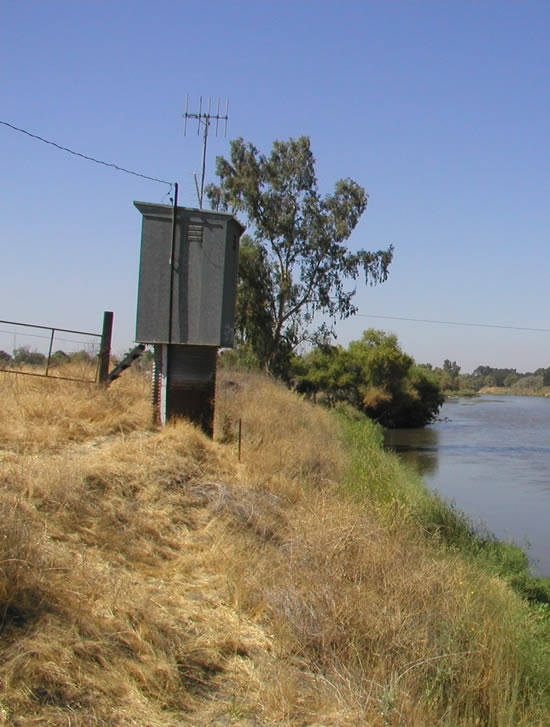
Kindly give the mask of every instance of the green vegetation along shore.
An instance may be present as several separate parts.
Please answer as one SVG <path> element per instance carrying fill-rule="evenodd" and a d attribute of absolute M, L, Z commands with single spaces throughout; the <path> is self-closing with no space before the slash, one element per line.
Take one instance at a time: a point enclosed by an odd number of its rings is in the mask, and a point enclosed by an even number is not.
<path fill-rule="evenodd" d="M 427 492 L 418 479 L 381 448 L 379 428 L 344 405 L 329 413 L 263 376 L 223 371 L 218 381 L 215 441 L 182 420 L 160 431 L 150 426 L 149 379 L 130 370 L 109 389 L 0 373 L 1 540 L 0 725 L 176 727 L 180 725 L 238 726 L 398 727 L 540 727 L 550 724 L 550 628 L 545 581 L 530 579 L 523 553 L 473 532 L 466 520 Z"/>
<path fill-rule="evenodd" d="M 461 367 L 454 361 L 446 359 L 441 367 L 435 367 L 430 364 L 424 364 L 420 366 L 425 372 L 433 376 L 443 393 L 447 396 L 473 396 L 486 393 L 504 395 L 537 396 L 545 396 L 550 395 L 550 368 L 539 368 L 533 372 L 520 373 L 516 369 L 508 368 L 498 368 L 487 366 L 478 366 L 471 374 L 465 373 L 460 373 Z"/>

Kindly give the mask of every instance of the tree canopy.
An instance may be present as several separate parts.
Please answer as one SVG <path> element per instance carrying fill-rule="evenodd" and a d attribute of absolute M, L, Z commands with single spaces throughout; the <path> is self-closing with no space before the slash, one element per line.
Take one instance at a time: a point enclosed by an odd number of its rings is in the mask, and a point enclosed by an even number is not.
<path fill-rule="evenodd" d="M 415 365 L 413 358 L 402 351 L 395 336 L 379 330 L 371 329 L 364 332 L 360 340 L 351 342 L 347 350 L 339 346 L 321 346 L 294 363 L 298 389 L 306 393 L 322 391 L 331 403 L 338 401 L 347 401 L 376 421 L 389 428 L 418 427 L 426 425 L 436 417 L 444 398 L 436 381 L 425 371 Z"/>
<path fill-rule="evenodd" d="M 206 187 L 207 195 L 213 208 L 244 214 L 251 234 L 242 244 L 237 317 L 237 328 L 242 342 L 252 349 L 260 365 L 277 374 L 285 374 L 292 353 L 303 341 L 327 342 L 333 334 L 336 319 L 348 317 L 358 311 L 353 302 L 358 277 L 363 274 L 365 283 L 373 285 L 386 280 L 394 248 L 372 252 L 364 250 L 352 251 L 345 245 L 366 208 L 368 197 L 363 187 L 348 178 L 337 181 L 333 193 L 323 196 L 319 193 L 314 160 L 308 136 L 286 141 L 275 141 L 270 156 L 262 155 L 255 146 L 239 138 L 230 143 L 230 160 L 218 156 L 216 170 L 220 183 Z M 329 321 L 311 330 L 316 314 L 324 314 Z"/>

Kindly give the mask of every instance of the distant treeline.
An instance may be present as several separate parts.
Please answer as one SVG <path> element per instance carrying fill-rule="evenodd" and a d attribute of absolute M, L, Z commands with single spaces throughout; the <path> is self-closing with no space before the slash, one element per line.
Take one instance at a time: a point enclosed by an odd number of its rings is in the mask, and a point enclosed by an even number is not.
<path fill-rule="evenodd" d="M 524 391 L 536 391 L 550 385 L 550 367 L 544 368 L 539 368 L 533 372 L 521 373 L 512 368 L 499 368 L 483 365 L 478 366 L 471 374 L 460 374 L 461 367 L 447 359 L 443 362 L 443 367 L 434 367 L 430 364 L 421 364 L 421 368 L 431 373 L 437 380 L 443 392 L 462 392 L 469 391 L 476 392 L 485 387 L 501 387 L 515 389 L 520 393 Z"/>
<path fill-rule="evenodd" d="M 45 364 L 47 360 L 47 356 L 40 352 L 35 350 L 31 350 L 29 346 L 22 346 L 14 349 L 13 354 L 10 354 L 3 350 L 0 350 L 0 364 L 9 365 L 15 365 L 40 366 Z M 87 362 L 91 363 L 97 361 L 97 355 L 83 349 L 78 351 L 67 353 L 61 350 L 55 351 L 50 358 L 50 365 L 58 365 L 71 362 Z"/>
<path fill-rule="evenodd" d="M 47 362 L 47 356 L 37 350 L 32 350 L 27 346 L 16 347 L 11 355 L 4 350 L 0 350 L 0 367 L 5 366 L 45 366 Z M 62 350 L 57 350 L 51 355 L 49 363 L 50 367 L 71 363 L 84 363 L 97 364 L 98 360 L 98 353 L 84 349 L 67 353 Z M 153 356 L 152 351 L 147 350 L 138 365 L 142 368 L 150 368 Z M 111 356 L 111 363 L 116 365 L 121 357 Z"/>

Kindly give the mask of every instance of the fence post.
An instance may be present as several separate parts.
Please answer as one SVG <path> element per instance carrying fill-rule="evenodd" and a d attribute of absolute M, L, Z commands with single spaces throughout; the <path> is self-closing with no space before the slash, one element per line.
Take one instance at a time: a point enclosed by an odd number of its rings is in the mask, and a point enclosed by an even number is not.
<path fill-rule="evenodd" d="M 105 311 L 103 319 L 103 326 L 101 338 L 101 342 L 99 356 L 98 379 L 98 384 L 106 384 L 108 377 L 109 365 L 111 349 L 111 345 L 113 322 L 113 312 Z"/>
<path fill-rule="evenodd" d="M 240 417 L 238 425 L 238 460 L 240 463 L 241 459 L 241 453 L 242 431 L 242 420 Z"/>
<path fill-rule="evenodd" d="M 47 362 L 45 374 L 47 377 L 49 371 L 51 360 L 53 345 L 55 333 L 55 328 L 52 328 L 51 333 Z"/>

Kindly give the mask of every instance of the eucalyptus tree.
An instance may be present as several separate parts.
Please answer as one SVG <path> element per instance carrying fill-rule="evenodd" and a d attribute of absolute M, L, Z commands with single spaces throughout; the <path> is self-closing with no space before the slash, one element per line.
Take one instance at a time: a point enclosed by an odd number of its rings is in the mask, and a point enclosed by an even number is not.
<path fill-rule="evenodd" d="M 353 302 L 359 276 L 363 275 L 366 285 L 386 281 L 394 247 L 374 252 L 350 249 L 346 243 L 367 207 L 368 196 L 361 185 L 348 178 L 336 181 L 333 193 L 322 196 L 319 192 L 314 160 L 308 136 L 286 141 L 274 141 L 270 156 L 263 155 L 254 145 L 239 138 L 230 142 L 230 160 L 218 156 L 216 166 L 219 184 L 207 186 L 206 193 L 213 208 L 244 215 L 252 239 L 245 244 L 240 274 L 237 320 L 241 341 L 252 347 L 260 365 L 276 374 L 285 376 L 292 352 L 304 341 L 326 342 L 333 336 L 336 320 L 347 318 L 358 311 Z M 326 321 L 316 326 L 315 321 L 321 313 Z"/>

